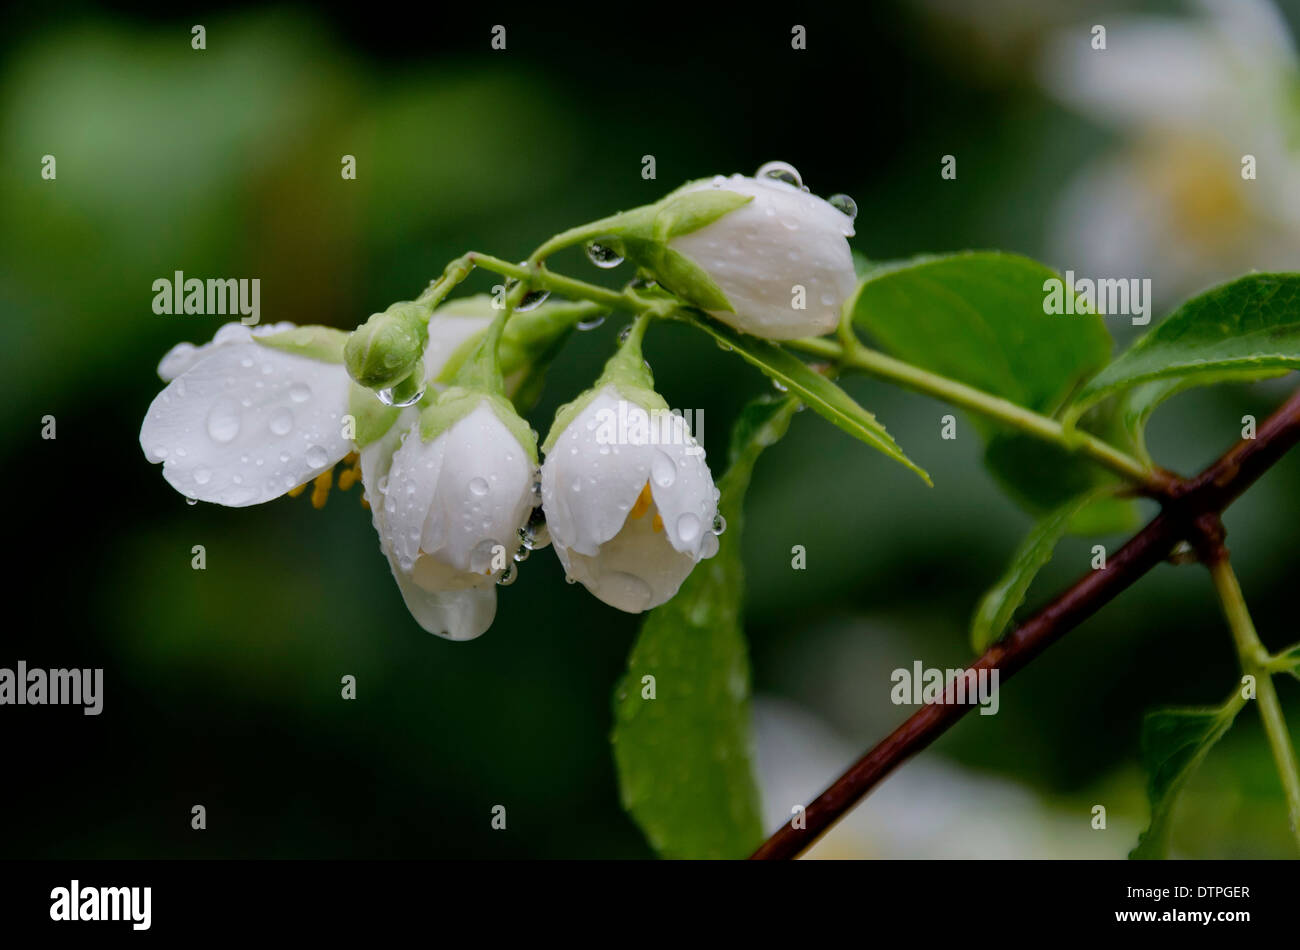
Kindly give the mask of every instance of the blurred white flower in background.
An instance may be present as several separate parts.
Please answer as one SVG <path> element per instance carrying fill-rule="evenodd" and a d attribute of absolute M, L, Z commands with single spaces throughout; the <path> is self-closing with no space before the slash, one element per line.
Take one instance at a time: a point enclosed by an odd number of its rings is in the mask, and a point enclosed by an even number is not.
<path fill-rule="evenodd" d="M 1090 806 L 1070 810 L 1050 805 L 1032 791 L 1012 781 L 980 773 L 955 765 L 932 753 L 922 753 L 889 777 L 806 853 L 806 857 L 832 859 L 1125 858 L 1140 830 L 1131 820 L 1110 813 L 1107 830 L 1092 830 Z M 861 754 L 814 714 L 791 702 L 757 697 L 754 704 L 758 778 L 762 797 L 764 829 L 770 831 L 791 820 L 793 805 L 809 803 Z"/>
<path fill-rule="evenodd" d="M 1090 276 L 1151 278 L 1156 296 L 1165 306 L 1209 285 L 1248 270 L 1293 269 L 1300 265 L 1300 84 L 1296 52 L 1285 20 L 1268 0 L 1194 0 L 1186 17 L 1096 14 L 1093 20 L 1056 33 L 1044 46 L 1037 73 L 1046 89 L 1063 103 L 1120 134 L 1117 143 L 1099 159 L 1085 166 L 1065 188 L 1050 224 L 1049 243 L 1055 264 Z M 1092 26 L 1106 26 L 1106 49 L 1093 49 Z M 1243 179 L 1243 160 L 1253 155 L 1256 180 Z"/>

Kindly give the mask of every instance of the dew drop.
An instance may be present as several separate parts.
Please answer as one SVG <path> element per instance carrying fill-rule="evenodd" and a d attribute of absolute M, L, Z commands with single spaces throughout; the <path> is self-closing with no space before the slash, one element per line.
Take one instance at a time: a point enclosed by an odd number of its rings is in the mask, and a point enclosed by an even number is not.
<path fill-rule="evenodd" d="M 311 397 L 312 393 L 310 386 L 304 383 L 294 383 L 289 390 L 289 394 L 292 401 L 299 403 L 305 402 Z"/>
<path fill-rule="evenodd" d="M 269 423 L 269 427 L 272 433 L 278 436 L 283 436 L 288 434 L 293 428 L 293 416 L 292 411 L 284 407 L 280 407 L 273 412 Z"/>
<path fill-rule="evenodd" d="M 192 506 L 198 504 L 198 499 L 194 497 L 187 497 L 186 500 L 186 504 Z"/>
<path fill-rule="evenodd" d="M 677 474 L 677 466 L 669 456 L 661 450 L 656 450 L 652 458 L 651 473 L 652 479 L 657 486 L 666 488 L 674 484 Z"/>
<path fill-rule="evenodd" d="M 497 579 L 498 586 L 510 586 L 517 580 L 519 571 L 517 567 L 512 563 L 508 563 Z"/>
<path fill-rule="evenodd" d="M 699 536 L 701 528 L 700 519 L 695 514 L 688 512 L 679 517 L 677 524 L 677 529 L 682 542 L 689 543 Z"/>
<path fill-rule="evenodd" d="M 322 468 L 327 465 L 329 460 L 327 451 L 321 445 L 311 445 L 306 452 L 306 461 L 311 468 Z"/>
<path fill-rule="evenodd" d="M 720 514 L 716 514 L 712 523 L 712 533 L 715 535 L 720 535 L 725 532 L 727 525 L 725 518 Z"/>
<path fill-rule="evenodd" d="M 527 312 L 535 309 L 547 300 L 550 295 L 550 291 L 545 289 L 540 289 L 526 293 L 515 307 L 516 312 Z"/>
<path fill-rule="evenodd" d="M 211 480 L 211 472 L 205 468 L 199 468 L 194 471 L 193 476 L 195 482 L 200 485 L 205 485 Z"/>
<path fill-rule="evenodd" d="M 782 393 L 788 392 L 788 387 L 775 378 L 771 380 L 773 388 Z"/>
<path fill-rule="evenodd" d="M 759 168 L 755 177 L 760 178 L 769 178 L 784 182 L 793 186 L 802 188 L 802 180 L 797 170 L 791 165 L 784 162 L 775 161 L 766 163 Z"/>
<path fill-rule="evenodd" d="M 595 329 L 601 326 L 606 321 L 606 315 L 600 314 L 589 320 L 579 321 L 576 325 L 576 329 L 580 331 L 587 331 Z"/>
<path fill-rule="evenodd" d="M 422 387 L 408 398 L 403 400 L 398 398 L 392 388 L 378 390 L 376 394 L 380 401 L 389 406 L 399 408 L 403 408 L 411 406 L 419 402 L 425 393 L 425 388 Z"/>
<path fill-rule="evenodd" d="M 827 199 L 828 203 L 837 210 L 851 219 L 857 218 L 858 210 L 856 203 L 851 197 L 845 194 L 836 194 Z"/>
<path fill-rule="evenodd" d="M 586 254 L 590 261 L 596 266 L 603 269 L 611 269 L 623 263 L 624 258 L 615 250 L 608 246 L 593 242 L 586 245 Z"/>
<path fill-rule="evenodd" d="M 480 477 L 475 477 L 469 483 L 469 490 L 473 495 L 482 497 L 488 494 L 489 490 L 489 486 L 486 480 Z"/>
<path fill-rule="evenodd" d="M 232 400 L 224 398 L 219 400 L 214 404 L 207 417 L 207 430 L 210 437 L 218 443 L 230 442 L 238 435 L 240 427 L 240 411 L 236 403 Z"/>

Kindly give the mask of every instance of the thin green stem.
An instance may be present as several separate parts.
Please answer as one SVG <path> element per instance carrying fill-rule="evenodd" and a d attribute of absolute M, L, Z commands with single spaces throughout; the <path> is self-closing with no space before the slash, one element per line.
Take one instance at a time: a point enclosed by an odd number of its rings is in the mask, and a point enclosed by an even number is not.
<path fill-rule="evenodd" d="M 546 258 L 560 250 L 607 235 L 615 221 L 623 217 L 622 215 L 615 215 L 569 229 L 553 236 L 538 247 L 528 258 L 529 264 L 538 264 Z"/>
<path fill-rule="evenodd" d="M 650 308 L 653 303 L 629 292 L 615 291 L 556 273 L 538 265 L 516 264 L 483 253 L 473 252 L 467 256 L 472 263 L 498 274 L 525 282 L 530 282 L 536 286 L 575 299 L 583 299 L 614 309 L 637 312 Z"/>
<path fill-rule="evenodd" d="M 1214 584 L 1235 642 L 1243 672 L 1255 678 L 1257 699 L 1262 721 L 1285 792 L 1292 832 L 1300 846 L 1300 769 L 1268 666 L 1270 657 L 1259 638 L 1247 607 L 1238 581 L 1225 551 L 1209 564 Z"/>
<path fill-rule="evenodd" d="M 1010 401 L 873 350 L 856 341 L 838 342 L 823 337 L 790 341 L 791 347 L 831 360 L 846 368 L 856 369 L 980 414 L 1072 452 L 1079 452 L 1124 478 L 1157 495 L 1163 495 L 1168 487 L 1166 478 L 1159 472 L 1096 436 L 1078 429 L 1067 431 L 1063 424 Z"/>

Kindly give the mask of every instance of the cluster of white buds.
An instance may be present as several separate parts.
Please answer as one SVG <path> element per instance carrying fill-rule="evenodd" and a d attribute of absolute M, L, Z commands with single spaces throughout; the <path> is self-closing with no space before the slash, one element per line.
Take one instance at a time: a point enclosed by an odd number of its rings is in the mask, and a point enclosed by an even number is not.
<path fill-rule="evenodd" d="M 313 502 L 322 504 L 338 462 L 354 462 L 337 480 L 341 489 L 361 480 L 381 544 L 410 613 L 425 630 L 454 639 L 472 639 L 488 629 L 496 613 L 496 587 L 513 581 L 522 551 L 552 543 L 568 577 L 621 611 L 642 612 L 671 599 L 696 564 L 718 551 L 718 495 L 701 446 L 657 392 L 640 348 L 649 315 L 640 313 L 594 386 L 557 412 L 539 468 L 537 436 L 512 403 L 591 305 L 554 302 L 514 315 L 523 287 L 505 307 L 482 295 L 433 306 L 434 297 L 395 304 L 348 335 L 325 327 L 223 327 L 209 345 L 176 347 L 159 365 L 166 386 L 147 412 L 139 439 L 146 455 L 187 498 L 237 507 L 260 503 L 313 485 Z M 684 306 L 697 308 L 743 331 L 777 340 L 833 331 L 856 282 L 846 236 L 852 235 L 852 203 L 829 203 L 807 193 L 789 167 L 773 162 L 753 178 L 731 176 L 690 183 L 653 205 L 626 212 L 587 228 Z M 629 437 L 610 437 L 608 422 L 616 417 Z"/>

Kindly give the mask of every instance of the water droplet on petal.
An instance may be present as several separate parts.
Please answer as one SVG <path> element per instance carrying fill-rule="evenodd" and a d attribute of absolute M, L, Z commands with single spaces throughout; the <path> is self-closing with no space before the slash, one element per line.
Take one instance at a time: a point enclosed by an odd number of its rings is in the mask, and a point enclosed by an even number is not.
<path fill-rule="evenodd" d="M 845 194 L 836 194 L 827 199 L 829 204 L 837 210 L 851 219 L 857 218 L 858 210 L 856 203 L 851 197 Z"/>
<path fill-rule="evenodd" d="M 198 504 L 198 499 L 194 497 L 187 497 L 186 500 L 187 505 L 193 506 Z"/>
<path fill-rule="evenodd" d="M 312 393 L 310 386 L 304 383 L 294 383 L 289 390 L 289 394 L 292 401 L 300 403 L 306 401 L 311 397 Z"/>
<path fill-rule="evenodd" d="M 651 477 L 657 486 L 666 488 L 674 484 L 677 474 L 677 467 L 674 461 L 662 450 L 656 450 L 652 458 Z"/>
<path fill-rule="evenodd" d="M 757 178 L 769 178 L 784 182 L 796 187 L 802 187 L 802 180 L 797 170 L 791 165 L 784 162 L 775 161 L 766 163 L 759 168 L 755 176 Z"/>
<path fill-rule="evenodd" d="M 194 471 L 193 476 L 195 482 L 200 485 L 205 485 L 211 480 L 211 472 L 205 468 L 199 468 Z"/>
<path fill-rule="evenodd" d="M 238 435 L 240 427 L 240 411 L 238 405 L 232 400 L 224 398 L 219 400 L 214 404 L 207 417 L 207 430 L 210 437 L 218 443 L 225 443 L 231 441 Z"/>
<path fill-rule="evenodd" d="M 700 519 L 695 514 L 688 512 L 679 517 L 677 524 L 677 530 L 681 540 L 686 543 L 690 543 L 700 535 L 701 526 Z"/>
<path fill-rule="evenodd" d="M 725 518 L 720 514 L 716 514 L 712 523 L 712 531 L 714 535 L 720 535 L 726 530 L 727 524 Z"/>
<path fill-rule="evenodd" d="M 487 495 L 490 489 L 487 481 L 480 477 L 475 477 L 469 483 L 469 489 L 472 494 L 476 496 L 483 496 Z"/>
<path fill-rule="evenodd" d="M 328 464 L 329 459 L 327 451 L 321 445 L 311 445 L 306 452 L 306 460 L 309 466 L 314 469 L 318 468 L 322 468 Z"/>
<path fill-rule="evenodd" d="M 292 411 L 284 407 L 279 407 L 273 412 L 269 423 L 269 427 L 272 433 L 279 436 L 287 435 L 293 429 L 293 416 Z"/>

